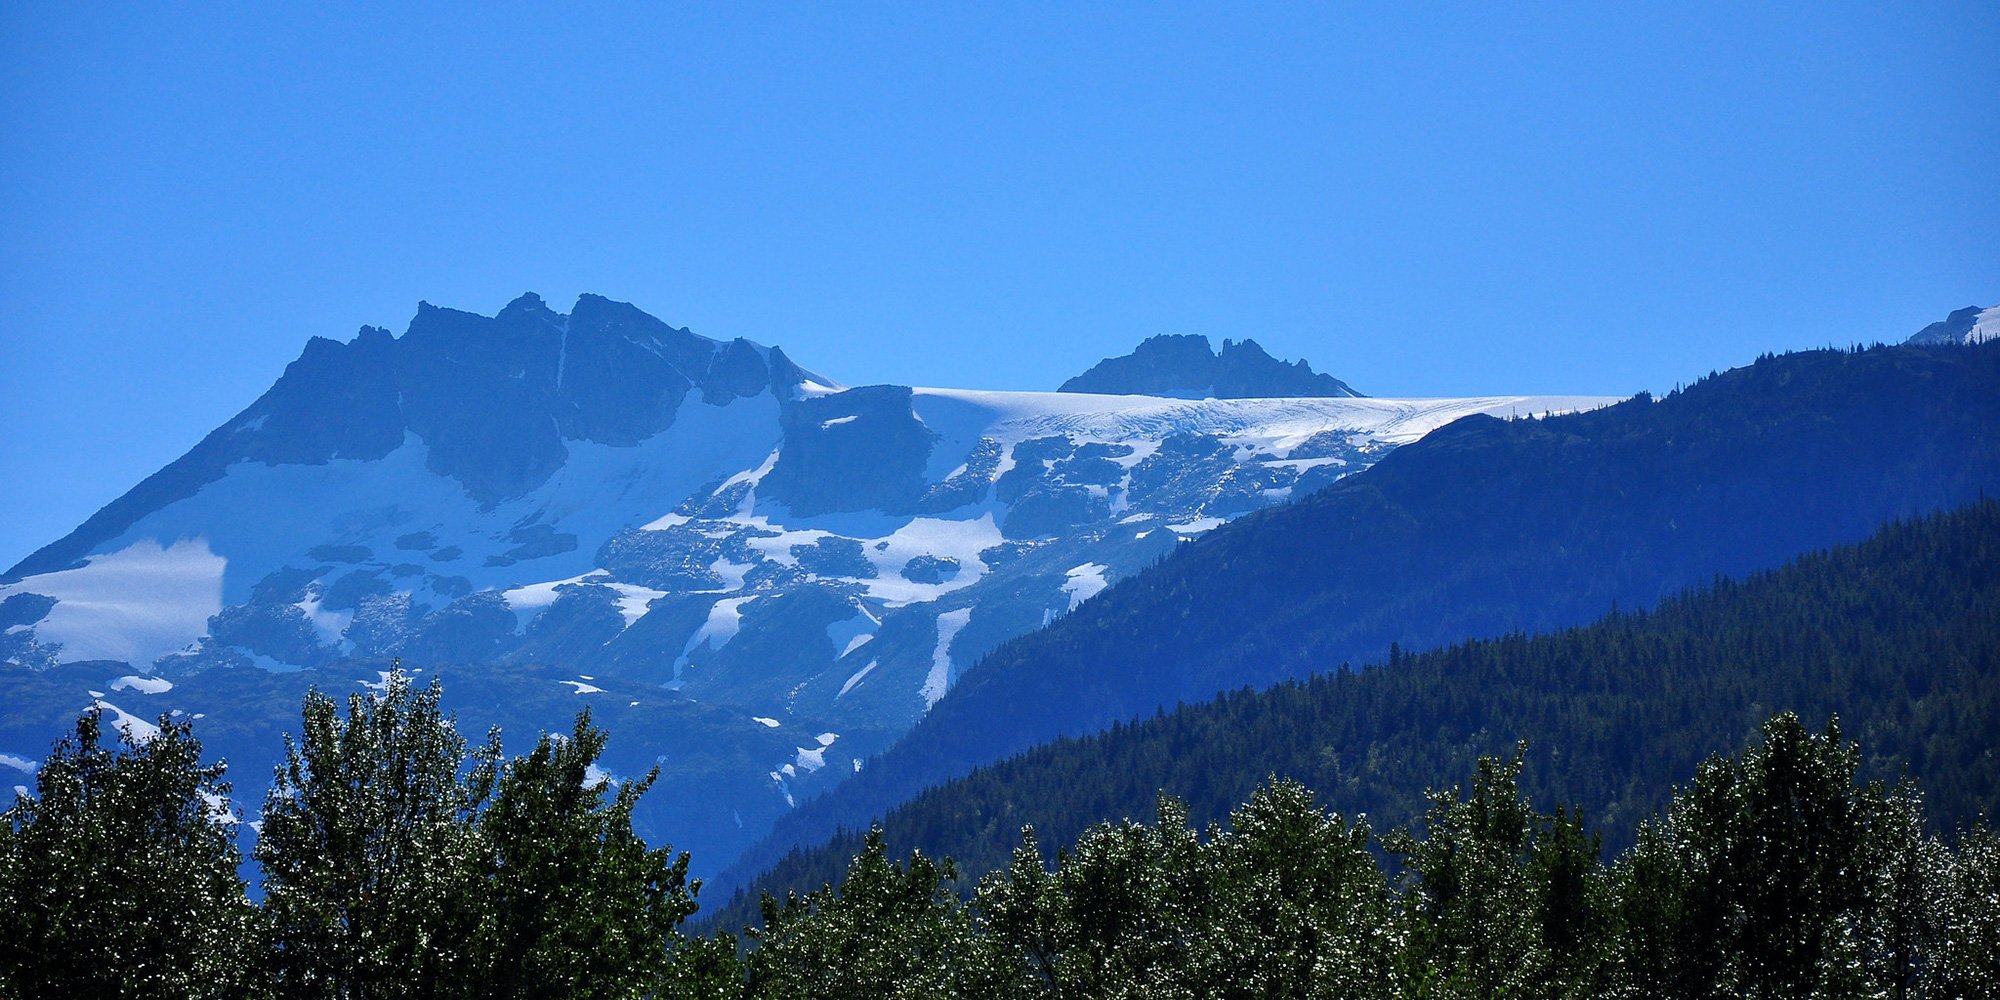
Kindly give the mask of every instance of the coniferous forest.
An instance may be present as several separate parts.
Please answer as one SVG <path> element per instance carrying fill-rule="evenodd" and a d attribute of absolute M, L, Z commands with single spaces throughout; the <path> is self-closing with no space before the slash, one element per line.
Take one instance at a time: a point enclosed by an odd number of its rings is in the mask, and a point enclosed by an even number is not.
<path fill-rule="evenodd" d="M 684 856 L 640 841 L 629 819 L 650 778 L 614 785 L 593 768 L 607 739 L 587 718 L 509 759 L 495 734 L 472 746 L 439 709 L 440 690 L 393 676 L 373 694 L 309 697 L 258 823 L 259 897 L 250 894 L 223 766 L 204 761 L 194 723 L 166 717 L 150 739 L 110 733 L 97 713 L 81 717 L 0 826 L 0 996 L 1149 997 L 1984 997 L 2000 989 L 2000 843 L 1991 826 L 2000 503 L 1890 527 L 1869 541 L 1568 633 L 1467 644 L 1260 695 L 1239 695 L 1112 734 L 1042 750 L 1043 760 L 1121 759 L 1108 748 L 1201 720 L 1240 744 L 1343 746 L 1393 762 L 1359 772 L 1382 808 L 1352 809 L 1346 780 L 1310 787 L 1354 764 L 1294 769 L 1280 759 L 1219 814 L 1161 794 L 1137 823 L 1129 801 L 1078 781 L 1072 814 L 1096 816 L 1072 834 L 1056 823 L 1013 831 L 1010 854 L 962 866 L 869 832 L 822 887 L 764 900 L 759 925 L 739 935 L 694 933 L 698 894 Z M 1423 733 L 1358 730 L 1364 717 L 1385 724 L 1419 690 L 1455 700 Z M 1479 755 L 1442 782 L 1415 779 L 1496 737 L 1506 718 L 1533 740 Z M 1050 797 L 1077 773 L 1052 769 L 1042 786 L 1021 773 L 1017 796 Z M 1786 707 L 1817 715 L 1835 690 L 1854 707 L 1819 727 Z M 1417 805 L 1402 819 L 1383 789 L 1398 778 Z M 1690 712 L 1695 704 L 1757 715 L 1741 739 L 1728 712 Z M 1344 708 L 1297 716 L 1315 692 Z M 1203 794 L 1210 800 L 1240 778 L 1224 771 Z M 1874 775 L 1950 776 L 1938 787 Z M 969 809 L 972 779 L 949 790 Z"/>
<path fill-rule="evenodd" d="M 892 847 L 954 858 L 975 872 L 1004 865 L 1024 825 L 1059 845 L 1102 819 L 1147 815 L 1161 790 L 1187 803 L 1197 823 L 1221 820 L 1269 774 L 1304 781 L 1332 808 L 1388 826 L 1412 822 L 1427 808 L 1424 791 L 1460 780 L 1481 756 L 1508 756 L 1517 741 L 1529 742 L 1521 784 L 1536 801 L 1581 805 L 1614 854 L 1632 845 L 1638 827 L 1706 755 L 1748 745 L 1769 715 L 1790 709 L 1817 725 L 1837 714 L 1869 752 L 1862 766 L 1870 780 L 1920 779 L 1932 824 L 1943 830 L 2000 813 L 2000 504 L 1988 500 L 1958 511 L 1888 526 L 1865 542 L 1803 557 L 1778 570 L 1691 591 L 1644 613 L 1615 613 L 1589 626 L 1541 635 L 1474 641 L 1415 655 L 1393 650 L 1388 663 L 1361 670 L 1328 663 L 1327 674 L 1261 691 L 1244 690 L 1088 737 L 1056 741 L 924 792 L 880 817 Z M 784 857 L 758 884 L 772 893 L 813 887 L 838 877 L 863 838 L 852 830 L 823 846 Z M 731 902 L 719 923 L 735 925 L 755 916 L 754 893 Z"/>

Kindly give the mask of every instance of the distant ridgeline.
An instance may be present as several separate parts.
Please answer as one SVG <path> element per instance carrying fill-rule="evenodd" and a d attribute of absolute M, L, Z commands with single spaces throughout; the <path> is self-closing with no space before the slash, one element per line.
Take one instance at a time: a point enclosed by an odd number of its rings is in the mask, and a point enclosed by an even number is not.
<path fill-rule="evenodd" d="M 1329 374 L 1315 373 L 1304 359 L 1289 364 L 1271 357 L 1253 340 L 1235 341 L 1224 339 L 1220 353 L 1215 353 L 1206 337 L 1198 335 L 1159 335 L 1146 339 L 1129 355 L 1106 359 L 1060 386 L 1061 392 L 1170 396 L 1195 398 L 1358 397 L 1362 395 Z"/>
<path fill-rule="evenodd" d="M 1614 854 L 1630 846 L 1636 826 L 1667 801 L 1670 782 L 1685 782 L 1703 757 L 1748 743 L 1768 714 L 1791 710 L 1816 726 L 1833 716 L 1867 748 L 1864 777 L 1921 782 L 1934 826 L 1946 831 L 2000 813 L 2000 760 L 1993 755 L 1993 734 L 2000 730 L 2000 502 L 1987 500 L 1956 512 L 1893 525 L 1863 543 L 1806 556 L 1782 568 L 1670 599 L 1648 613 L 1616 614 L 1586 628 L 1465 643 L 1358 672 L 1345 670 L 1259 692 L 1242 691 L 1086 738 L 1060 740 L 930 790 L 888 813 L 883 825 L 891 851 L 953 857 L 971 876 L 1005 867 L 1025 825 L 1046 845 L 1067 845 L 1097 822 L 1148 818 L 1161 792 L 1185 800 L 1195 824 L 1221 820 L 1272 774 L 1318 789 L 1325 806 L 1348 816 L 1364 814 L 1377 831 L 1412 822 L 1428 808 L 1422 791 L 1460 781 L 1480 755 L 1505 755 L 1518 739 L 1529 741 L 1521 789 L 1546 808 L 1573 803 Z M 838 880 L 863 842 L 850 830 L 814 850 L 788 856 L 754 887 L 780 894 Z M 713 919 L 731 928 L 755 916 L 745 896 Z"/>
<path fill-rule="evenodd" d="M 1774 567 L 1802 553 L 1864 538 L 1888 520 L 1960 506 L 2000 492 L 2000 344 L 1969 347 L 1892 347 L 1768 356 L 1657 400 L 1644 394 L 1620 405 L 1543 420 L 1463 419 L 1320 492 L 1226 525 L 1035 633 L 1004 643 L 972 668 L 912 731 L 843 786 L 789 814 L 722 881 L 738 886 L 797 847 L 819 844 L 840 828 L 858 829 L 923 789 L 1051 739 L 1083 735 L 1181 703 L 1381 659 L 1394 647 L 1418 651 L 1473 637 L 1551 630 L 1589 622 L 1612 608 L 1644 609 L 1688 586 Z"/>

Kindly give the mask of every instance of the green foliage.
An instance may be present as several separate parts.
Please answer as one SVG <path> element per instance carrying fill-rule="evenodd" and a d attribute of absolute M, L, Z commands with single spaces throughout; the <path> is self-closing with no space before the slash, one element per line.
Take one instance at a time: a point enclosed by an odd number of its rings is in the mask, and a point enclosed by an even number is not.
<path fill-rule="evenodd" d="M 680 1000 L 823 1000 L 954 997 L 1002 1000 L 1333 1000 L 1337 998 L 1810 997 L 1987 998 L 2000 989 L 2000 837 L 1984 824 L 1966 827 L 1953 846 L 1927 833 L 1916 787 L 1863 780 L 1860 752 L 1833 723 L 1816 735 L 1789 712 L 1768 719 L 1757 742 L 1735 757 L 1710 756 L 1610 867 L 1578 811 L 1538 812 L 1523 791 L 1528 748 L 1476 761 L 1471 787 L 1430 792 L 1422 820 L 1377 840 L 1365 820 L 1345 821 L 1299 782 L 1270 777 L 1222 823 L 1198 830 L 1183 802 L 1161 795 L 1155 823 L 1100 822 L 1050 861 L 1027 830 L 1008 863 L 964 899 L 956 865 L 917 853 L 895 863 L 880 830 L 870 831 L 840 882 L 766 906 L 743 957 L 730 937 L 687 938 L 680 925 L 696 908 L 685 856 L 650 848 L 632 832 L 631 811 L 653 776 L 618 786 L 595 769 L 607 737 L 583 714 L 567 737 L 544 735 L 530 754 L 501 764 L 497 741 L 470 753 L 437 710 L 438 695 L 393 674 L 378 697 L 350 699 L 344 718 L 325 697 L 307 700 L 305 729 L 266 811 L 267 893 L 260 921 L 239 880 L 220 764 L 204 766 L 187 724 L 163 718 L 159 736 L 105 749 L 97 712 L 83 717 L 0 827 L 0 996 L 659 997 Z"/>
<path fill-rule="evenodd" d="M 478 868 L 481 846 L 471 819 L 492 785 L 498 752 L 497 737 L 473 760 L 469 778 L 460 778 L 468 756 L 465 742 L 439 708 L 440 687 L 415 691 L 405 675 L 391 672 L 379 696 L 350 695 L 344 720 L 332 699 L 315 691 L 306 696 L 301 739 L 286 741 L 286 757 L 265 804 L 263 826 L 255 854 L 264 871 L 264 921 L 275 983 L 281 992 L 294 997 L 394 997 L 423 995 L 431 984 L 460 982 L 469 977 L 471 956 L 460 946 L 474 934 L 477 915 L 462 903 L 479 895 Z"/>
<path fill-rule="evenodd" d="M 1519 794 L 1518 782 L 1526 747 L 1521 746 L 1510 761 L 1482 758 L 1471 796 L 1461 801 L 1459 789 L 1431 793 L 1432 805 L 1423 818 L 1423 837 L 1401 830 L 1387 839 L 1388 848 L 1401 855 L 1408 886 L 1403 896 L 1411 929 L 1410 948 L 1404 957 L 1435 981 L 1432 994 L 1477 997 L 1522 995 L 1532 991 L 1548 978 L 1553 963 L 1541 916 L 1553 897 L 1548 887 L 1538 883 L 1534 864 L 1542 821 Z"/>
<path fill-rule="evenodd" d="M 1347 825 L 1340 816 L 1326 813 L 1309 790 L 1296 782 L 1273 780 L 1231 815 L 1227 830 L 1212 832 L 1206 849 L 1209 911 L 1194 949 L 1195 978 L 1203 985 L 1199 996 L 1233 998 L 1364 998 L 1389 996 L 1402 933 L 1392 914 L 1389 885 L 1370 850 L 1372 835 L 1365 821 Z"/>
<path fill-rule="evenodd" d="M 2000 989 L 2000 835 L 1991 826 L 1975 825 L 1962 831 L 1955 851 L 1928 866 L 1932 876 L 1929 900 L 1934 921 L 1929 938 L 1930 950 L 1919 977 L 1923 996 L 1961 1000 L 1994 996 Z"/>
<path fill-rule="evenodd" d="M 12 998 L 136 997 L 187 998 L 240 996 L 252 953 L 251 908 L 237 873 L 236 817 L 227 811 L 223 764 L 202 764 L 201 747 L 188 722 L 161 717 L 158 735 L 138 740 L 122 732 L 116 748 L 104 745 L 102 711 L 94 708 L 77 720 L 75 732 L 58 743 L 36 775 L 36 795 L 20 797 L 0 818 L 0 995 Z"/>
<path fill-rule="evenodd" d="M 757 947 L 747 959 L 751 996 L 773 1000 L 881 1000 L 888 998 L 1004 998 L 1012 992 L 1013 971 L 1001 961 L 992 941 L 976 933 L 970 913 L 951 889 L 957 873 L 949 861 L 938 862 L 917 854 L 904 865 L 889 861 L 883 839 L 871 833 L 837 889 L 831 885 L 807 895 L 765 900 L 765 926 L 751 933 Z"/>
<path fill-rule="evenodd" d="M 1758 997 L 1887 995 L 1910 987 L 1927 914 L 1920 901 L 1927 869 L 1936 863 L 1922 836 L 1913 789 L 1856 784 L 1860 750 L 1842 742 L 1836 722 L 1816 736 L 1787 712 L 1765 724 L 1762 743 L 1736 758 L 1713 757 L 1700 766 L 1693 786 L 1678 795 L 1663 817 L 1645 827 L 1638 847 L 1619 873 L 1627 926 L 1622 963 L 1643 993 L 1671 996 L 1737 995 Z"/>
<path fill-rule="evenodd" d="M 500 774 L 492 801 L 478 818 L 483 856 L 477 860 L 478 888 L 466 899 L 480 923 L 470 950 L 477 964 L 471 975 L 486 997 L 641 996 L 665 977 L 679 924 L 697 909 L 687 875 L 688 856 L 650 848 L 632 831 L 631 812 L 656 775 L 623 785 L 607 799 L 608 779 L 592 770 L 608 739 L 584 712 L 568 739 L 543 735 L 532 753 L 509 762 Z"/>
<path fill-rule="evenodd" d="M 502 764 L 497 731 L 480 750 L 470 751 L 440 707 L 441 688 L 414 689 L 406 676 L 392 671 L 378 697 L 350 696 L 345 719 L 324 695 L 307 696 L 302 739 L 287 745 L 287 761 L 269 798 L 257 857 L 265 866 L 264 922 L 275 987 L 287 996 L 620 997 L 702 995 L 706 984 L 735 978 L 732 949 L 682 941 L 678 926 L 696 909 L 687 856 L 649 847 L 632 829 L 632 811 L 656 775 L 611 789 L 610 778 L 595 769 L 609 737 L 583 713 L 568 737 L 543 735 L 531 753 Z"/>
<path fill-rule="evenodd" d="M 1913 787 L 1858 781 L 1859 749 L 1841 741 L 1837 725 L 1815 735 L 1788 713 L 1769 718 L 1757 743 L 1735 757 L 1711 757 L 1613 867 L 1600 860 L 1598 839 L 1574 810 L 1540 813 L 1520 791 L 1526 751 L 1478 760 L 1472 787 L 1433 791 L 1423 821 L 1375 841 L 1366 825 L 1326 812 L 1303 785 L 1274 778 L 1206 835 L 1189 825 L 1185 806 L 1163 796 L 1155 823 L 1099 823 L 1049 863 L 1030 830 L 1006 867 L 979 884 L 969 927 L 946 887 L 950 868 L 914 856 L 908 869 L 889 864 L 880 832 L 871 833 L 842 883 L 767 909 L 750 961 L 749 997 L 982 996 L 1091 1000 L 1207 998 L 1723 998 L 1991 997 L 1999 986 L 2000 907 L 1994 904 L 1999 841 L 1987 826 L 1968 830 L 1955 850 L 1922 832 L 1922 804 Z M 1399 873 L 1392 884 L 1375 850 L 1384 848 Z"/>

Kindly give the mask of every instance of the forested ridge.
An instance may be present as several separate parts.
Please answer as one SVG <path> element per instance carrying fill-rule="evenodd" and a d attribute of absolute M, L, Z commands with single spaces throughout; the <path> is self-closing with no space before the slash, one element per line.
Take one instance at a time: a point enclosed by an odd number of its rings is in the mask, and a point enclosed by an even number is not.
<path fill-rule="evenodd" d="M 1105 818 L 1147 816 L 1161 791 L 1184 800 L 1197 823 L 1220 819 L 1271 774 L 1314 787 L 1332 809 L 1391 825 L 1409 822 L 1426 808 L 1422 790 L 1451 782 L 1478 758 L 1529 741 L 1522 787 L 1537 800 L 1579 804 L 1617 850 L 1630 845 L 1635 827 L 1704 755 L 1744 744 L 1769 714 L 1784 710 L 1822 721 L 1837 713 L 1870 750 L 1864 770 L 1872 778 L 1917 777 L 1925 784 L 1930 821 L 1947 828 L 2000 809 L 2000 504 L 1990 499 L 1955 512 L 1890 525 L 1865 542 L 1813 554 L 1740 581 L 1718 580 L 1641 613 L 1615 613 L 1592 625 L 1543 635 L 1472 641 L 1358 670 L 1332 663 L 1321 676 L 1256 692 L 1243 690 L 1089 737 L 1057 741 L 937 787 L 886 813 L 881 824 L 891 848 L 954 857 L 970 872 L 1004 866 L 1024 824 L 1060 844 Z M 757 885 L 772 891 L 816 886 L 838 877 L 863 837 L 850 830 L 817 849 L 792 853 Z M 736 899 L 723 921 L 735 924 L 755 914 L 748 896 Z"/>
<path fill-rule="evenodd" d="M 2000 342 L 1971 347 L 1889 347 L 1767 356 L 1657 399 L 1643 395 L 1605 409 L 1540 419 L 1466 418 L 1401 448 L 1374 466 L 1294 503 L 1245 516 L 1115 585 L 1047 628 L 1007 642 L 970 669 L 914 729 L 839 787 L 789 814 L 721 880 L 743 885 L 795 847 L 819 843 L 840 827 L 858 828 L 929 787 L 1060 736 L 1081 736 L 1244 686 L 1261 687 L 1383 657 L 1393 644 L 1420 651 L 1471 638 L 1549 631 L 1593 621 L 1611 608 L 1645 609 L 1687 587 L 1773 568 L 1801 554 L 1863 539 L 1887 521 L 1951 509 L 2000 492 Z"/>

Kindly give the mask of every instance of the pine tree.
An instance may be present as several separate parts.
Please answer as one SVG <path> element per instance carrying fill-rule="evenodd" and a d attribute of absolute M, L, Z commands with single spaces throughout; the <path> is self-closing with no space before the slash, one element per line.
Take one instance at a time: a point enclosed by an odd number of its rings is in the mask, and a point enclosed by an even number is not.
<path fill-rule="evenodd" d="M 1970 1000 L 2000 996 L 2000 837 L 1990 825 L 1974 825 L 1960 832 L 1955 851 L 1936 871 L 1932 900 L 1937 923 L 1920 978 L 1923 995 L 1934 1000 Z"/>
<path fill-rule="evenodd" d="M 237 870 L 240 862 L 223 763 L 204 764 L 190 723 L 162 716 L 155 735 L 137 739 L 126 729 L 115 748 L 104 745 L 102 710 L 91 709 L 55 748 L 36 774 L 36 794 L 21 797 L 0 818 L 0 996 L 12 998 L 138 997 L 185 998 L 241 996 L 247 986 L 253 912 Z"/>

